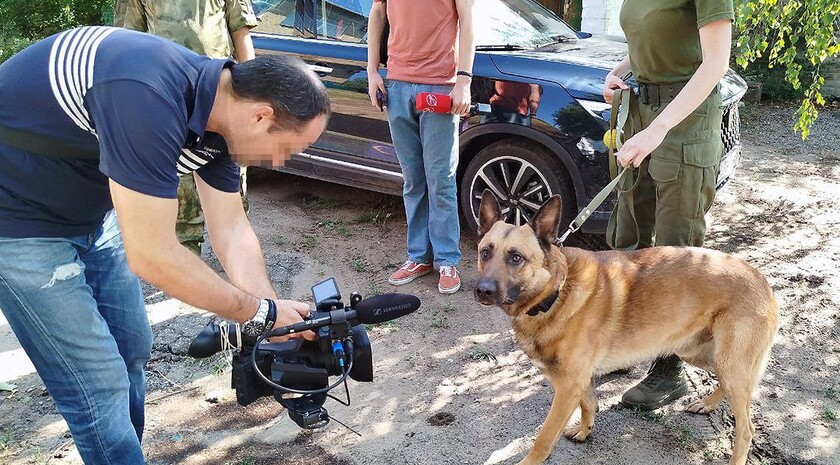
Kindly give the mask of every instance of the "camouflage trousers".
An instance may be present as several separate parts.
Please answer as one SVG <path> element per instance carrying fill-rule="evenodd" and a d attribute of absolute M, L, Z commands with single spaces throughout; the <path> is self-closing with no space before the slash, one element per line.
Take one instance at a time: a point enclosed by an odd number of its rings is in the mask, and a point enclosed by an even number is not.
<path fill-rule="evenodd" d="M 176 224 L 176 234 L 179 242 L 200 256 L 201 252 L 201 245 L 204 240 L 205 223 L 193 173 L 180 177 L 178 192 L 178 214 Z M 249 206 L 247 198 L 247 169 L 243 167 L 240 173 L 240 194 L 245 212 L 249 212 Z"/>
<path fill-rule="evenodd" d="M 625 176 L 619 184 L 619 195 L 607 233 L 613 248 L 620 250 L 633 250 L 653 246 L 703 246 L 706 230 L 705 213 L 709 210 L 715 197 L 717 176 L 723 149 L 721 134 L 722 109 L 720 93 L 716 88 L 703 103 L 680 123 L 669 131 L 661 145 L 648 156 L 632 176 Z M 642 128 L 636 128 L 636 133 L 649 126 L 665 106 L 638 104 Z M 636 189 L 629 190 L 637 182 Z"/>

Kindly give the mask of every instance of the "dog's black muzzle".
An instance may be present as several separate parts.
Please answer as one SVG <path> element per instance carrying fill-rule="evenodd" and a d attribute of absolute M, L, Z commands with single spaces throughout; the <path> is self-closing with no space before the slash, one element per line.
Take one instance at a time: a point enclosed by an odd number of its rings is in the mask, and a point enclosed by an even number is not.
<path fill-rule="evenodd" d="M 479 279 L 474 291 L 475 300 L 484 305 L 494 305 L 498 300 L 498 288 L 494 279 L 484 277 Z"/>

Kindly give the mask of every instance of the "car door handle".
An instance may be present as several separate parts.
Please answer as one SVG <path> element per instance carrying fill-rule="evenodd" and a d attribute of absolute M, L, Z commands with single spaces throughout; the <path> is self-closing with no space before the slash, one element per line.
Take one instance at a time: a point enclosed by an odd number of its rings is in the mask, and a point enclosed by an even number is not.
<path fill-rule="evenodd" d="M 324 77 L 330 75 L 335 69 L 320 63 L 315 64 L 310 64 L 309 67 L 320 77 Z"/>

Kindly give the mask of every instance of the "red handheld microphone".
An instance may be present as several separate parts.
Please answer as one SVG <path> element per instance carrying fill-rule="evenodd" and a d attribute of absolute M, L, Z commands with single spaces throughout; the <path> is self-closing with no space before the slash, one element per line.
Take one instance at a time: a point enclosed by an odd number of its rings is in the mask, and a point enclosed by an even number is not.
<path fill-rule="evenodd" d="M 452 99 L 450 95 L 427 92 L 421 92 L 416 95 L 415 104 L 416 110 L 423 112 L 446 113 L 450 113 L 452 106 Z M 469 108 L 470 115 L 483 114 L 489 114 L 492 110 L 490 104 L 472 103 Z"/>
<path fill-rule="evenodd" d="M 416 97 L 416 110 L 424 112 L 445 113 L 451 112 L 452 100 L 450 95 L 427 92 L 419 92 Z"/>

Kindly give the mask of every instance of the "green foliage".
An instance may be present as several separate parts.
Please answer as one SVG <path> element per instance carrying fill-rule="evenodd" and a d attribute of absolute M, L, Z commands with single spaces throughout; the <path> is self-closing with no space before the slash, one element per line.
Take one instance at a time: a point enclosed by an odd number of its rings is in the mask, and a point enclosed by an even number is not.
<path fill-rule="evenodd" d="M 4 61 L 25 47 L 38 40 L 63 30 L 82 25 L 110 25 L 113 21 L 113 0 L 43 0 L 35 2 L 28 0 L 1 0 L 0 5 L 0 62 Z"/>
<path fill-rule="evenodd" d="M 779 66 L 784 69 L 784 79 L 804 98 L 795 115 L 797 119 L 794 129 L 805 139 L 818 115 L 818 108 L 826 104 L 821 91 L 824 81 L 822 67 L 828 58 L 840 56 L 840 41 L 837 36 L 840 31 L 840 3 L 836 0 L 741 0 L 736 3 L 737 55 L 736 62 L 745 69 L 748 64 L 766 58 L 769 68 Z"/>

